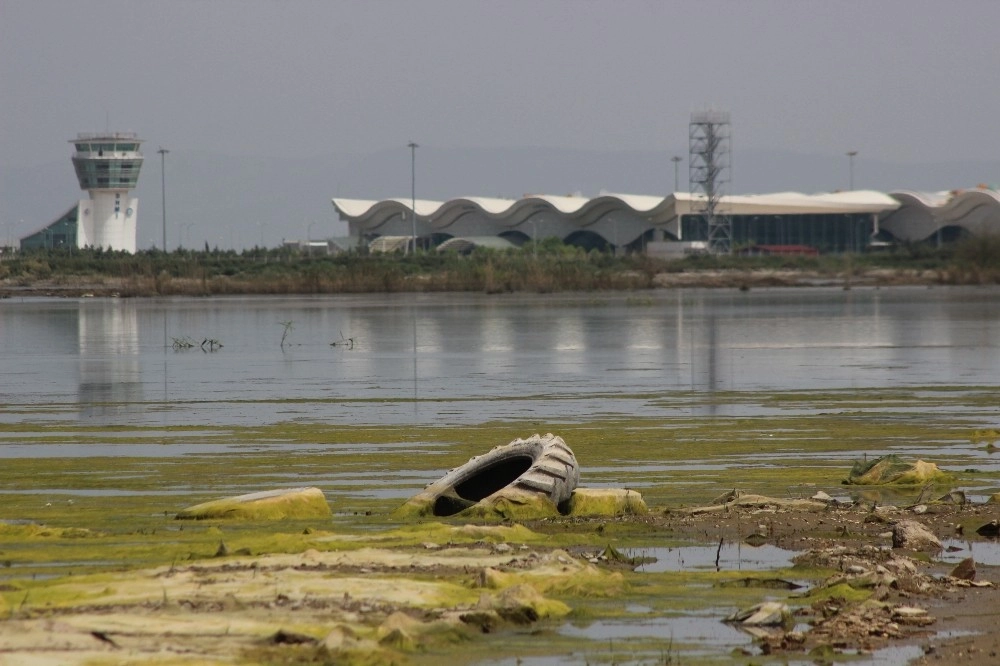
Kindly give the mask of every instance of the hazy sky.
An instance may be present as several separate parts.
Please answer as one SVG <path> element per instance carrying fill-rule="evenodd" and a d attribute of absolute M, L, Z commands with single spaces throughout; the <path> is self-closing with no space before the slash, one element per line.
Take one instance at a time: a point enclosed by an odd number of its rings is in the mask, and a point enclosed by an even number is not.
<path fill-rule="evenodd" d="M 732 111 L 737 146 L 838 154 L 853 149 L 880 160 L 994 159 L 1000 152 L 1000 2 L 994 1 L 626 1 L 366 1 L 0 0 L 0 152 L 5 162 L 67 159 L 67 140 L 82 130 L 132 129 L 152 144 L 240 155 L 272 151 L 283 156 L 372 152 L 414 141 L 444 147 L 532 146 L 626 149 L 685 147 L 690 111 L 710 107 Z"/>
<path fill-rule="evenodd" d="M 333 154 L 366 154 L 398 148 L 404 156 L 409 141 L 436 148 L 549 147 L 595 150 L 660 150 L 686 153 L 690 112 L 711 107 L 732 112 L 734 150 L 771 150 L 842 157 L 847 150 L 860 150 L 859 161 L 915 162 L 995 160 L 1000 156 L 1000 0 L 644 1 L 315 0 L 0 0 L 0 166 L 65 163 L 68 190 L 74 190 L 67 140 L 86 131 L 135 130 L 145 141 L 147 163 L 160 145 L 179 155 L 202 150 L 225 155 L 308 157 Z M 333 192 L 316 194 L 328 203 Z"/>

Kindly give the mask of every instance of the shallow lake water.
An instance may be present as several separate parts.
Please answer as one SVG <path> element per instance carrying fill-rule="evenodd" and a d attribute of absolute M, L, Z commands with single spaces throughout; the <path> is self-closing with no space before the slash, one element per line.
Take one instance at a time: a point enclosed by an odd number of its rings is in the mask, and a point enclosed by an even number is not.
<path fill-rule="evenodd" d="M 730 414 L 761 408 L 684 400 L 683 394 L 948 385 L 995 385 L 1000 372 L 1000 290 L 992 288 L 813 289 L 739 291 L 696 290 L 643 292 L 638 294 L 522 295 L 431 294 L 185 299 L 8 299 L 0 303 L 1 422 L 48 417 L 94 423 L 166 426 L 191 423 L 247 425 L 301 419 L 356 423 L 409 424 L 481 422 L 494 419 L 569 418 L 599 414 L 697 414 L 709 409 Z M 195 345 L 184 350 L 174 345 L 187 340 Z"/>

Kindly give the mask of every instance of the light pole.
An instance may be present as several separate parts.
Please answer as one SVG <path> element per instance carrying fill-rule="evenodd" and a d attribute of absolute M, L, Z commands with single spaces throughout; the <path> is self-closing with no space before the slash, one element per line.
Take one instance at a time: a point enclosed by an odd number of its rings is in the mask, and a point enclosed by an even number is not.
<path fill-rule="evenodd" d="M 537 220 L 532 217 L 532 231 L 533 229 L 532 238 L 532 242 L 533 258 L 537 260 Z"/>
<path fill-rule="evenodd" d="M 408 145 L 411 151 L 411 212 L 412 234 L 413 253 L 416 254 L 416 241 L 417 237 L 416 232 L 415 192 L 415 150 L 419 147 L 416 143 L 411 141 Z"/>
<path fill-rule="evenodd" d="M 849 159 L 849 191 L 854 191 L 854 159 L 858 152 L 857 150 L 851 150 L 846 153 Z"/>
<path fill-rule="evenodd" d="M 190 239 L 189 232 L 191 227 L 196 225 L 194 222 L 183 225 L 184 234 L 187 238 L 187 242 L 190 250 Z"/>
<path fill-rule="evenodd" d="M 162 239 L 163 243 L 162 247 L 164 252 L 167 252 L 166 212 L 165 193 L 165 155 L 171 151 L 160 147 L 157 152 L 161 155 L 161 191 L 162 213 Z"/>
<path fill-rule="evenodd" d="M 679 191 L 679 164 L 683 158 L 679 156 L 674 156 L 670 159 L 674 164 L 674 192 Z"/>
<path fill-rule="evenodd" d="M 311 230 L 313 226 L 313 225 L 317 223 L 315 221 L 311 222 L 310 222 L 307 228 L 307 244 L 311 244 Z"/>

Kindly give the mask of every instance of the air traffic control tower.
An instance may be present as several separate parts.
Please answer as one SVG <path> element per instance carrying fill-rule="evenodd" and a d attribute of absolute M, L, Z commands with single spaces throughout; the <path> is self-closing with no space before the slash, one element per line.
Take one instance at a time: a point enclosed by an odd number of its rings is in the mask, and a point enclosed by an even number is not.
<path fill-rule="evenodd" d="M 77 212 L 76 247 L 94 247 L 135 253 L 137 248 L 137 222 L 138 199 L 128 195 L 136 187 L 143 158 L 140 149 L 141 140 L 133 132 L 107 132 L 103 133 L 81 133 L 71 142 L 76 147 L 72 159 L 81 190 L 86 190 L 91 198 L 79 200 Z"/>

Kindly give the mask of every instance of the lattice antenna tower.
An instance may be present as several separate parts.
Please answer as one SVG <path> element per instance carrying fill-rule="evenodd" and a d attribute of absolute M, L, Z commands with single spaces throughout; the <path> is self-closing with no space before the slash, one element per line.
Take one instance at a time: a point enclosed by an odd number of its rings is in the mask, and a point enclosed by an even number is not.
<path fill-rule="evenodd" d="M 732 247 L 732 221 L 730 216 L 724 213 L 719 205 L 730 177 L 731 159 L 731 129 L 729 112 L 708 110 L 692 113 L 689 128 L 689 177 L 691 193 L 703 195 L 703 199 L 695 202 L 701 204 L 698 212 L 707 228 L 705 235 L 708 239 L 709 251 L 715 254 L 730 254 Z"/>

